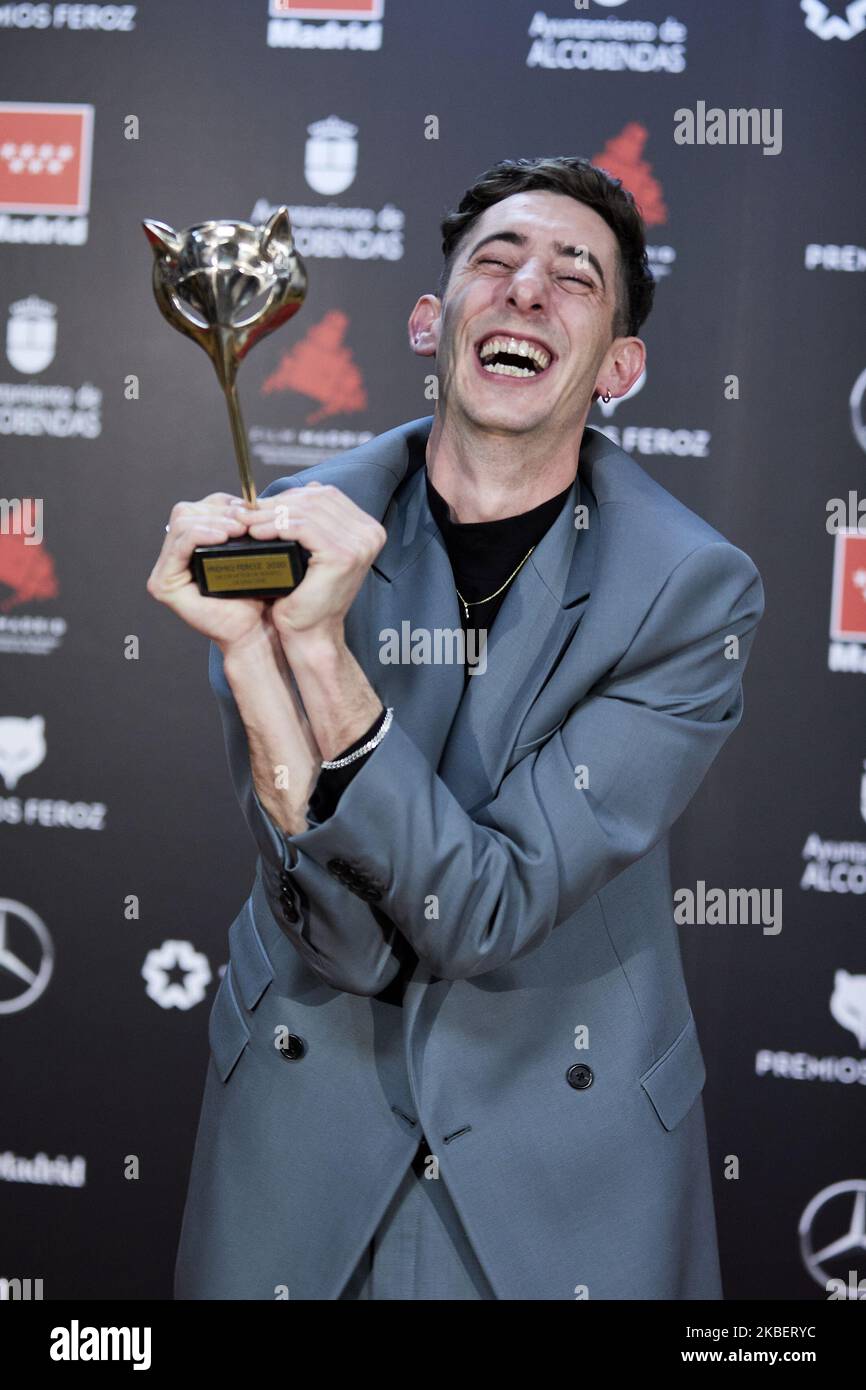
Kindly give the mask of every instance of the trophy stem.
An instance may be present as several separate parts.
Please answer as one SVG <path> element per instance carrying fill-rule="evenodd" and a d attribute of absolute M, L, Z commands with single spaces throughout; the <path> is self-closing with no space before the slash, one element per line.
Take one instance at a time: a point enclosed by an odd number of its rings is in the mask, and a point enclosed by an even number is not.
<path fill-rule="evenodd" d="M 241 414 L 240 405 L 235 381 L 226 381 L 224 386 L 237 462 L 240 474 L 242 491 L 245 501 L 252 506 L 256 501 L 256 491 L 251 471 L 247 437 Z"/>

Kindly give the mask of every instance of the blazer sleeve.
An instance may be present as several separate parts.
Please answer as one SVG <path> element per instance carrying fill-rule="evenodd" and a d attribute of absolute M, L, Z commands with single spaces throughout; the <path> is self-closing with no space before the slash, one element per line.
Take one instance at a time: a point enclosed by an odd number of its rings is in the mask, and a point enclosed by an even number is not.
<path fill-rule="evenodd" d="M 624 655 L 543 743 L 527 752 L 507 773 L 490 802 L 468 814 L 431 767 L 395 714 L 390 730 L 343 793 L 333 816 L 289 839 L 307 866 L 349 865 L 381 888 L 380 906 L 435 974 L 444 979 L 468 978 L 497 969 L 540 945 L 611 879 L 648 852 L 680 816 L 743 714 L 742 675 L 765 602 L 760 574 L 748 556 L 724 540 L 694 549 L 675 566 L 653 601 Z M 579 766 L 587 768 L 588 785 L 577 788 Z M 731 636 L 738 638 L 738 655 L 729 655 Z"/>
<path fill-rule="evenodd" d="M 315 974 L 334 989 L 359 995 L 377 995 L 396 977 L 402 960 L 390 949 L 397 929 L 369 903 L 361 900 L 313 859 L 302 853 L 278 828 L 260 802 L 253 783 L 245 730 L 224 672 L 219 647 L 210 644 L 209 678 L 220 710 L 228 759 L 237 798 L 262 859 L 262 881 L 271 911 L 282 930 Z M 292 899 L 287 912 L 286 894 Z"/>

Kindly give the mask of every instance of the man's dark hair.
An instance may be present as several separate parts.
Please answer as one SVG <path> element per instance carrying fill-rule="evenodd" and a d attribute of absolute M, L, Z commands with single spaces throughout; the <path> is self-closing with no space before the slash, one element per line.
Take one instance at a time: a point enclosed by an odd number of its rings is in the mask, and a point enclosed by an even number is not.
<path fill-rule="evenodd" d="M 464 194 L 457 208 L 446 215 L 441 225 L 444 262 L 437 289 L 438 298 L 443 299 L 454 263 L 464 236 L 487 208 L 517 193 L 539 190 L 568 195 L 587 205 L 605 221 L 614 233 L 619 247 L 616 302 L 613 319 L 613 337 L 636 335 L 652 309 L 655 282 L 648 265 L 643 222 L 632 195 L 618 179 L 583 158 L 562 156 L 501 161 L 483 173 Z"/>

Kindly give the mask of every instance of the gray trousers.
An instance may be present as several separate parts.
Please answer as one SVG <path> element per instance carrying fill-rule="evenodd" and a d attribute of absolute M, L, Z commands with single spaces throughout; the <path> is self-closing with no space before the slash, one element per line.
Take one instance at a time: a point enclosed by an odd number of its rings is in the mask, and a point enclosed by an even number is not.
<path fill-rule="evenodd" d="M 427 1145 L 422 1144 L 374 1235 L 339 1298 L 343 1300 L 408 1300 L 412 1301 L 496 1299 L 494 1293 L 473 1252 L 442 1178 L 423 1177 Z"/>

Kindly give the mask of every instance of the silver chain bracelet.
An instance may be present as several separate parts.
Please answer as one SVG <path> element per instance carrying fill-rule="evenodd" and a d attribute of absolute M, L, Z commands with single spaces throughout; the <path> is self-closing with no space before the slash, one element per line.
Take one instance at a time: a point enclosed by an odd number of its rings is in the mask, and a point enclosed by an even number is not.
<path fill-rule="evenodd" d="M 387 707 L 384 722 L 375 736 L 368 741 L 360 748 L 351 754 L 336 760 L 322 762 L 320 766 L 325 769 L 335 769 L 346 765 L 364 755 L 380 743 L 386 734 L 391 724 L 394 711 L 393 707 Z"/>

